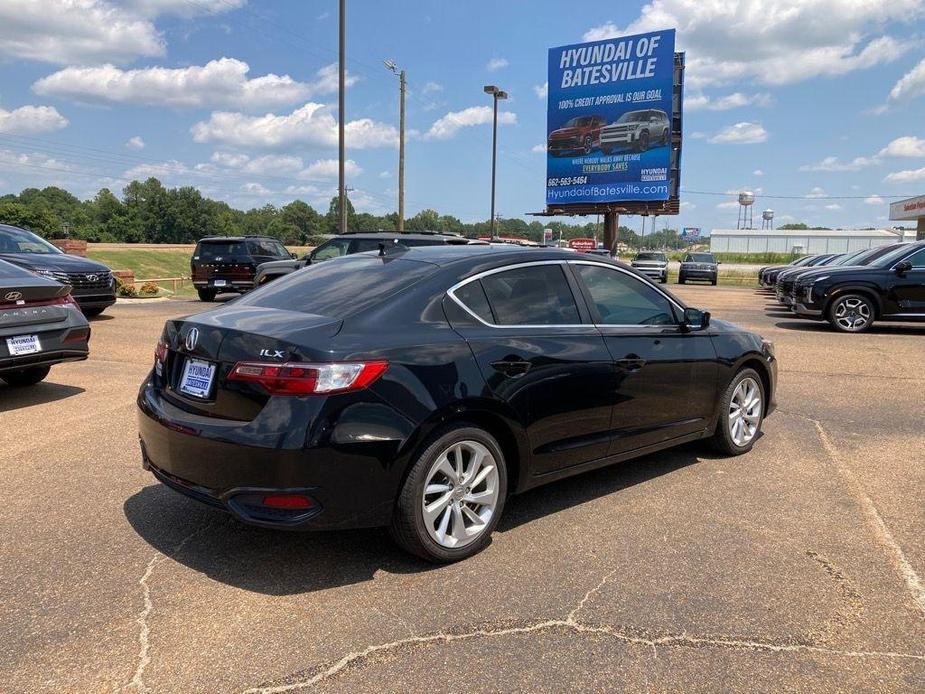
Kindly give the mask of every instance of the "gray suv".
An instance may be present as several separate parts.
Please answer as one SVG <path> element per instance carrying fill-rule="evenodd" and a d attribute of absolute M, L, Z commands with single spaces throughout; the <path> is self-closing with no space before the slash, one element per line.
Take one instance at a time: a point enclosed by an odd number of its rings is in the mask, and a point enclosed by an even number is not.
<path fill-rule="evenodd" d="M 712 285 L 717 285 L 718 269 L 718 262 L 715 258 L 712 253 L 704 252 L 691 252 L 686 254 L 680 265 L 678 281 L 679 284 L 684 284 L 689 280 L 701 280 L 710 281 Z"/>
<path fill-rule="evenodd" d="M 670 141 L 670 120 L 666 112 L 656 109 L 645 109 L 623 113 L 614 123 L 604 127 L 600 132 L 600 149 L 605 155 L 609 155 L 614 149 L 623 148 L 630 148 L 638 152 L 645 152 L 656 143 L 660 146 L 667 145 Z"/>
<path fill-rule="evenodd" d="M 352 232 L 334 237 L 323 243 L 301 258 L 281 260 L 262 263 L 258 266 L 255 278 L 255 286 L 260 286 L 308 265 L 333 258 L 362 252 L 379 250 L 381 245 L 393 245 L 400 244 L 407 247 L 449 244 L 466 245 L 470 240 L 457 234 L 426 231 L 419 232 Z"/>

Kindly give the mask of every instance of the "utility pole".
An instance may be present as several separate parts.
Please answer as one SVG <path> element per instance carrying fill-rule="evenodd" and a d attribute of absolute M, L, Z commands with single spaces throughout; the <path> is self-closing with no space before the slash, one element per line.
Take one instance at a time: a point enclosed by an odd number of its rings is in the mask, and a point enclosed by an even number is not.
<path fill-rule="evenodd" d="M 497 131 L 498 101 L 501 99 L 508 99 L 508 94 L 494 85 L 487 85 L 482 88 L 485 93 L 492 95 L 493 99 L 493 124 L 492 155 L 491 198 L 490 236 L 493 241 L 496 237 L 495 198 L 496 180 Z"/>
<path fill-rule="evenodd" d="M 339 0 L 339 79 L 338 112 L 339 165 L 338 172 L 339 179 L 338 190 L 339 197 L 338 206 L 338 225 L 339 233 L 343 234 L 347 231 L 346 224 L 347 220 L 346 209 L 345 170 L 345 57 L 346 29 L 346 0 Z"/>
<path fill-rule="evenodd" d="M 404 181 L 405 115 L 406 77 L 405 69 L 401 69 L 398 73 L 400 84 L 400 125 L 399 154 L 398 197 L 398 210 L 397 231 L 404 231 Z M 387 69 L 395 73 L 397 69 L 396 63 L 390 59 L 383 62 Z"/>

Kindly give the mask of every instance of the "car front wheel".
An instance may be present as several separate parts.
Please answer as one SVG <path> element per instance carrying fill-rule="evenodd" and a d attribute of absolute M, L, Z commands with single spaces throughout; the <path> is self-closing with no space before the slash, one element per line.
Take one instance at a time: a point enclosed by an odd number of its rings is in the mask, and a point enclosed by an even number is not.
<path fill-rule="evenodd" d="M 456 425 L 443 430 L 414 462 L 399 495 L 391 526 L 392 538 L 407 551 L 434 563 L 446 563 L 462 560 L 475 554 L 486 546 L 503 510 L 507 489 L 506 465 L 499 444 L 489 433 L 479 428 L 467 425 Z"/>
<path fill-rule="evenodd" d="M 749 451 L 760 433 L 763 420 L 765 395 L 761 378 L 755 370 L 747 368 L 739 371 L 728 386 L 721 399 L 720 414 L 713 440 L 714 447 L 721 452 L 730 455 L 740 455 Z"/>
<path fill-rule="evenodd" d="M 850 294 L 834 300 L 829 310 L 829 322 L 837 331 L 856 333 L 865 331 L 874 323 L 875 311 L 872 301 L 864 295 L 856 294 Z"/>
<path fill-rule="evenodd" d="M 46 378 L 50 370 L 50 366 L 38 366 L 15 371 L 7 372 L 0 375 L 0 379 L 6 382 L 9 386 L 16 387 L 22 387 L 34 385 L 40 382 Z"/>
<path fill-rule="evenodd" d="M 211 289 L 198 289 L 197 292 L 200 300 L 204 302 L 213 302 L 216 296 L 216 291 Z"/>

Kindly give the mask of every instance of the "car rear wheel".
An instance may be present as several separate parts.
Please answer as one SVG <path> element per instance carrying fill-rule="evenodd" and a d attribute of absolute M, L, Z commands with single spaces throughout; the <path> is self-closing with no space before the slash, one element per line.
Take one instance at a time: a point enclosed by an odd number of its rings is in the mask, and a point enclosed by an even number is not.
<path fill-rule="evenodd" d="M 105 309 L 104 307 L 102 308 L 91 308 L 81 309 L 81 310 L 85 317 L 89 318 L 98 316 L 102 314 Z"/>
<path fill-rule="evenodd" d="M 10 386 L 15 387 L 22 387 L 34 385 L 45 379 L 50 371 L 50 366 L 40 366 L 38 367 L 32 367 L 16 371 L 7 372 L 0 374 L 0 378 Z"/>
<path fill-rule="evenodd" d="M 200 300 L 204 302 L 213 302 L 216 296 L 216 291 L 212 289 L 198 289 L 197 292 Z"/>
<path fill-rule="evenodd" d="M 649 135 L 647 132 L 643 132 L 639 137 L 636 147 L 637 151 L 644 152 L 648 150 L 649 146 Z"/>
<path fill-rule="evenodd" d="M 434 563 L 446 563 L 462 560 L 479 552 L 486 546 L 503 510 L 507 489 L 506 465 L 499 444 L 489 433 L 479 428 L 463 424 L 444 429 L 414 462 L 400 493 L 391 524 L 391 533 L 396 542 L 407 551 Z"/>
<path fill-rule="evenodd" d="M 865 331 L 874 323 L 875 311 L 872 301 L 864 295 L 856 294 L 850 294 L 834 300 L 829 310 L 829 322 L 837 331 L 856 333 Z"/>
<path fill-rule="evenodd" d="M 583 145 L 582 149 L 584 154 L 589 154 L 592 150 L 592 139 L 590 135 L 583 137 Z"/>
<path fill-rule="evenodd" d="M 729 455 L 740 455 L 749 451 L 760 433 L 763 420 L 765 395 L 761 378 L 755 370 L 747 368 L 737 373 L 725 391 L 721 400 L 720 415 L 713 438 L 713 444 L 716 449 Z"/>

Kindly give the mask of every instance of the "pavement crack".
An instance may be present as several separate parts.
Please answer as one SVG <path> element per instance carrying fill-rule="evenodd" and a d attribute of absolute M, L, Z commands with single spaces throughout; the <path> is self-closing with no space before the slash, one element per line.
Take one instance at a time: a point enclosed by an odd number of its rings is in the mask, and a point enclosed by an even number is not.
<path fill-rule="evenodd" d="M 842 460 L 838 449 L 820 420 L 794 412 L 782 412 L 805 420 L 813 424 L 820 440 L 834 467 L 860 507 L 871 530 L 886 552 L 893 567 L 901 577 L 918 612 L 925 618 L 925 585 L 907 558 L 901 546 L 895 539 L 876 506 L 852 471 Z"/>
<path fill-rule="evenodd" d="M 165 558 L 164 554 L 158 551 L 151 558 L 138 582 L 142 589 L 142 608 L 135 621 L 139 628 L 139 634 L 138 638 L 139 648 L 135 671 L 131 680 L 117 689 L 118 692 L 125 691 L 148 692 L 148 688 L 144 681 L 144 672 L 151 659 L 150 654 L 150 628 L 148 620 L 154 606 L 151 596 L 151 589 L 149 581 L 157 564 Z M 197 535 L 205 531 L 212 524 L 210 523 L 195 530 L 186 536 L 171 550 L 171 555 L 181 551 L 186 544 Z"/>

